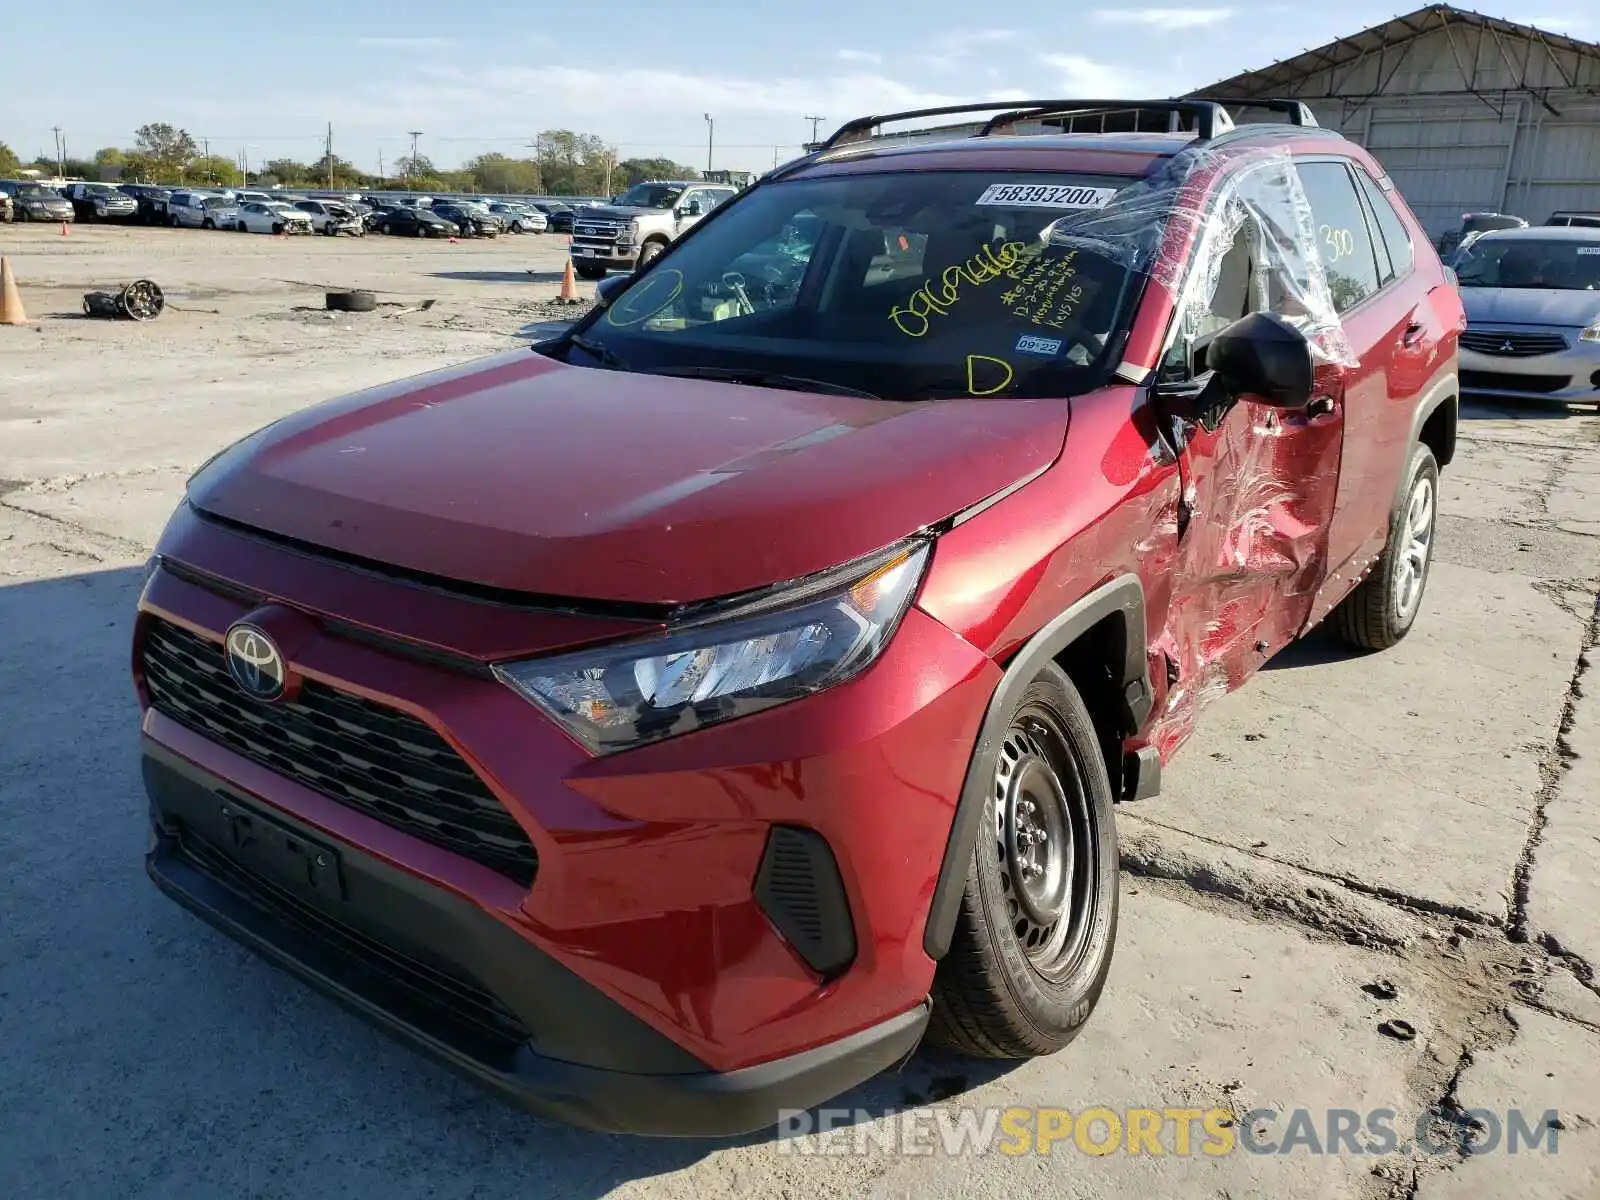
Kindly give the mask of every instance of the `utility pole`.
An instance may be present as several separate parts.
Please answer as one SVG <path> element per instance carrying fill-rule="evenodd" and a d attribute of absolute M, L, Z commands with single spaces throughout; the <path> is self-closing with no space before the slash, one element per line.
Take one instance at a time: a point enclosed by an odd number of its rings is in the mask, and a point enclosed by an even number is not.
<path fill-rule="evenodd" d="M 818 140 L 818 130 L 820 123 L 827 118 L 820 116 L 806 116 L 801 119 L 812 122 L 812 128 L 811 141 L 814 145 Z"/>
<path fill-rule="evenodd" d="M 383 154 L 381 147 L 378 152 L 378 164 L 379 168 L 378 175 L 381 184 L 385 179 L 385 172 Z"/>
<path fill-rule="evenodd" d="M 327 127 L 327 133 L 325 154 L 326 176 L 328 189 L 332 192 L 334 185 L 333 170 L 332 127 L 330 122 Z"/>
<path fill-rule="evenodd" d="M 706 172 L 708 178 L 712 170 L 712 163 L 714 131 L 714 120 L 708 112 L 704 117 L 708 127 L 707 159 Z"/>
<path fill-rule="evenodd" d="M 64 144 L 61 127 L 52 127 L 55 136 L 57 167 L 57 178 L 64 178 Z"/>
<path fill-rule="evenodd" d="M 417 142 L 423 131 L 408 131 L 411 138 L 411 154 L 405 174 L 406 185 L 409 189 L 411 170 L 415 167 L 417 156 Z"/>

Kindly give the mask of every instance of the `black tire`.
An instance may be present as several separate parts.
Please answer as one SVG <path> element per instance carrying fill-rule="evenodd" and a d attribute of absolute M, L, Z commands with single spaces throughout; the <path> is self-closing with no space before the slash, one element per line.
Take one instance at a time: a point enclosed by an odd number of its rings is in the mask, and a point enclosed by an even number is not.
<path fill-rule="evenodd" d="M 242 233 L 248 233 L 249 231 L 247 224 L 242 220 L 240 220 L 235 227 L 237 232 Z"/>
<path fill-rule="evenodd" d="M 414 236 L 421 237 L 428 236 L 428 230 L 426 226 L 419 222 L 415 225 Z"/>
<path fill-rule="evenodd" d="M 666 243 L 656 240 L 652 240 L 644 243 L 638 255 L 636 269 L 641 270 L 658 257 L 666 250 Z"/>
<path fill-rule="evenodd" d="M 1101 744 L 1090 716 L 1070 678 L 1053 664 L 1045 665 L 1016 702 L 1005 737 L 977 765 L 994 784 L 987 796 L 950 947 L 936 971 L 929 1038 L 958 1053 L 979 1058 L 1026 1058 L 1054 1053 L 1076 1038 L 1096 1006 L 1110 969 L 1118 919 L 1118 853 L 1111 788 Z M 1050 830 L 1050 836 L 1034 840 L 1032 834 Z"/>
<path fill-rule="evenodd" d="M 169 215 L 169 223 L 172 228 L 179 228 L 181 224 L 180 217 L 174 213 Z"/>
<path fill-rule="evenodd" d="M 202 230 L 212 231 L 216 229 L 215 222 L 210 218 L 203 218 L 201 226 Z"/>
<path fill-rule="evenodd" d="M 608 273 L 606 266 L 580 262 L 574 262 L 574 268 L 577 276 L 587 281 L 597 281 L 605 278 Z"/>
<path fill-rule="evenodd" d="M 361 313 L 374 311 L 377 305 L 376 294 L 368 291 L 325 292 L 325 308 L 330 311 Z"/>
<path fill-rule="evenodd" d="M 15 221 L 18 223 L 29 223 L 33 218 L 26 208 L 22 208 L 15 211 Z"/>
<path fill-rule="evenodd" d="M 1434 455 L 1426 445 L 1418 445 L 1409 464 L 1406 490 L 1401 504 L 1391 518 L 1388 541 L 1379 560 L 1370 573 L 1330 614 L 1330 627 L 1338 637 L 1357 648 L 1375 650 L 1391 648 L 1407 635 L 1419 614 L 1432 561 L 1439 492 L 1439 470 Z"/>

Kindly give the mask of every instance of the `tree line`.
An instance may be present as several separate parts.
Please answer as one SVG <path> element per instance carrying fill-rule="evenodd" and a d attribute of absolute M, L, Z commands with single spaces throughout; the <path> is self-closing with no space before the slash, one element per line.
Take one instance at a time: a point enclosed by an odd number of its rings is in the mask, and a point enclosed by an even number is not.
<path fill-rule="evenodd" d="M 565 130 L 547 130 L 536 135 L 533 157 L 518 158 L 498 153 L 481 154 L 454 170 L 439 167 L 423 155 L 400 157 L 382 177 L 364 172 L 336 155 L 325 154 L 310 163 L 282 157 L 251 165 L 247 180 L 243 163 L 221 155 L 204 155 L 197 140 L 184 129 L 160 122 L 139 127 L 131 148 L 104 147 L 90 159 L 68 158 L 60 163 L 44 155 L 26 164 L 4 143 L 0 141 L 0 178 L 12 178 L 26 166 L 76 179 L 228 187 L 244 185 L 347 190 L 409 190 L 498 194 L 611 195 L 641 180 L 658 178 L 699 179 L 696 169 L 664 158 L 619 159 L 616 149 L 597 136 Z"/>

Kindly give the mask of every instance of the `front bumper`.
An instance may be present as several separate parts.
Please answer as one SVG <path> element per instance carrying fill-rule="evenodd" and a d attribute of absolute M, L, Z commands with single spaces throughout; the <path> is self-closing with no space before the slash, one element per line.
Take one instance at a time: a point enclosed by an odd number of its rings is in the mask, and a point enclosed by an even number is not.
<path fill-rule="evenodd" d="M 582 244 L 574 243 L 570 248 L 570 256 L 575 263 L 582 262 L 603 265 L 613 269 L 632 270 L 636 263 L 639 246 L 630 242 L 627 246 Z"/>
<path fill-rule="evenodd" d="M 237 788 L 147 739 L 142 763 L 152 822 L 146 872 L 164 893 L 212 925 L 408 1044 L 534 1112 L 590 1129 L 660 1136 L 699 1137 L 742 1134 L 776 1125 L 784 1110 L 811 1108 L 910 1056 L 929 1019 L 926 1003 L 832 1044 L 745 1069 L 715 1073 L 479 909 L 351 846 L 338 848 L 337 883 L 315 888 L 297 871 L 264 866 L 237 834 L 241 821 L 264 822 L 311 847 L 322 841 L 307 825 L 243 800 Z"/>
<path fill-rule="evenodd" d="M 936 967 L 923 946 L 929 904 L 948 841 L 955 803 L 999 667 L 919 609 L 912 608 L 881 659 L 860 677 L 815 696 L 628 752 L 594 759 L 513 691 L 476 666 L 627 633 L 618 619 L 497 608 L 457 594 L 422 590 L 203 519 L 184 506 L 168 525 L 139 605 L 134 662 L 149 743 L 210 776 L 234 797 L 301 826 L 358 863 L 370 859 L 404 874 L 431 903 L 504 933 L 507 953 L 462 965 L 507 1008 L 521 1013 L 518 962 L 548 959 L 687 1056 L 680 1073 L 758 1079 L 741 1073 L 799 1059 L 923 1009 Z M 537 854 L 534 869 L 522 880 L 463 855 L 275 764 L 284 739 L 237 749 L 170 707 L 154 708 L 143 656 L 158 622 L 184 627 L 217 649 L 231 624 L 257 609 L 267 596 L 297 612 L 289 665 L 303 677 L 430 725 L 526 834 Z M 762 878 L 779 831 L 798 828 L 831 848 L 833 878 L 812 874 L 831 929 L 850 931 L 849 946 L 809 944 L 774 906 Z M 659 1073 L 628 1061 L 601 1062 L 591 1039 L 528 1011 L 535 1055 L 632 1074 Z M 864 1079 L 893 1057 L 885 1053 L 849 1060 Z M 454 933 L 436 942 L 449 955 L 467 939 Z M 831 1088 L 846 1068 L 827 1068 Z M 719 1094 L 734 1084 L 704 1082 Z"/>
<path fill-rule="evenodd" d="M 1544 399 L 1559 402 L 1600 403 L 1600 342 L 1580 341 L 1578 329 L 1519 326 L 1496 329 L 1474 325 L 1469 328 L 1475 333 L 1548 334 L 1566 338 L 1568 349 L 1554 353 L 1525 356 L 1486 353 L 1462 347 L 1459 353 L 1462 391 L 1473 394 L 1521 399 Z"/>

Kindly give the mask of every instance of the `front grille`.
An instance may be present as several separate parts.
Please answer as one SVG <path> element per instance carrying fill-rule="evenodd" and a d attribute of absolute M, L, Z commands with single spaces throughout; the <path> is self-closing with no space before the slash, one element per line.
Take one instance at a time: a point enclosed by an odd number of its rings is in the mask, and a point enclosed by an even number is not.
<path fill-rule="evenodd" d="M 1461 387 L 1467 390 L 1476 389 L 1519 392 L 1534 394 L 1550 394 L 1563 390 L 1571 385 L 1572 376 L 1541 375 L 1470 370 L 1462 370 L 1460 374 Z"/>
<path fill-rule="evenodd" d="M 392 987 L 401 989 L 414 1001 L 425 1005 L 434 1016 L 485 1045 L 483 1049 L 505 1053 L 528 1041 L 530 1034 L 524 1025 L 489 992 L 459 971 L 372 937 L 264 877 L 202 839 L 185 826 L 177 839 L 181 856 L 206 875 L 301 934 L 312 937 Z"/>
<path fill-rule="evenodd" d="M 1459 341 L 1462 348 L 1487 355 L 1522 358 L 1562 352 L 1569 348 L 1566 338 L 1559 334 L 1541 333 L 1498 332 L 1490 330 L 1469 330 L 1461 334 Z"/>
<path fill-rule="evenodd" d="M 293 701 L 262 705 L 244 696 L 227 673 L 221 646 L 165 621 L 151 618 L 144 636 L 142 662 L 153 708 L 175 721 L 283 775 L 405 833 L 483 864 L 525 886 L 531 886 L 537 867 L 536 853 L 526 834 L 461 757 L 433 729 L 412 716 L 308 679 Z"/>

